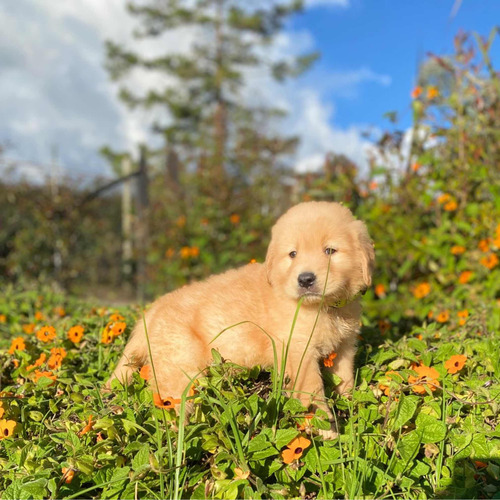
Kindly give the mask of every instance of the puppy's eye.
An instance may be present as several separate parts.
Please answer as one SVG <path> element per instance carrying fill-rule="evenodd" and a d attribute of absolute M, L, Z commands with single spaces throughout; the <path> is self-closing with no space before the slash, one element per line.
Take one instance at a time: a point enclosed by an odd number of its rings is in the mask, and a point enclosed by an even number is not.
<path fill-rule="evenodd" d="M 331 247 L 325 249 L 325 254 L 329 255 L 333 255 L 337 250 L 333 248 L 329 248 Z"/>
<path fill-rule="evenodd" d="M 296 257 L 297 253 L 296 251 L 293 251 L 289 253 L 289 257 L 293 259 L 294 258 Z"/>

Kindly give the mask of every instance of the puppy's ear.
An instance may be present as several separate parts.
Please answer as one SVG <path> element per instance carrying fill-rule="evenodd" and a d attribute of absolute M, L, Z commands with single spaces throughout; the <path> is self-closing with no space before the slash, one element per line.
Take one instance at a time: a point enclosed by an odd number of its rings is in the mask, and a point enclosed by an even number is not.
<path fill-rule="evenodd" d="M 366 289 L 371 286 L 375 258 L 374 245 L 368 233 L 366 226 L 362 221 L 357 220 L 353 222 L 359 247 L 359 253 L 361 262 L 363 281 Z"/>

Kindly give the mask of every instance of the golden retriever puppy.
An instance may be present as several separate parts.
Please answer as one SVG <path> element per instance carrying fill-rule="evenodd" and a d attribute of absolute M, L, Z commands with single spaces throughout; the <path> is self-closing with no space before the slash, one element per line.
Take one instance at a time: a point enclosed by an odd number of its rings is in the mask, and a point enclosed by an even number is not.
<path fill-rule="evenodd" d="M 156 300 L 136 326 L 121 358 L 108 383 L 115 378 L 127 383 L 135 369 L 145 364 L 153 364 L 157 380 L 150 383 L 162 398 L 180 398 L 188 383 L 212 362 L 211 350 L 216 348 L 224 359 L 248 367 L 273 365 L 273 348 L 270 336 L 274 339 L 279 359 L 291 335 L 285 370 L 294 396 L 298 397 L 307 408 L 311 403 L 326 410 L 332 425 L 331 431 L 322 431 L 324 438 L 336 438 L 333 414 L 326 406 L 320 361 L 334 351 L 337 355 L 330 370 L 343 380 L 337 388 L 340 394 L 353 387 L 353 365 L 361 311 L 359 296 L 370 285 L 374 258 L 373 246 L 364 223 L 355 219 L 347 208 L 336 203 L 322 202 L 305 202 L 293 207 L 280 217 L 272 230 L 272 237 L 264 264 L 250 264 L 184 287 Z M 293 319 L 300 299 L 301 303 L 294 329 L 291 333 Z M 151 352 L 150 358 L 146 330 Z"/>

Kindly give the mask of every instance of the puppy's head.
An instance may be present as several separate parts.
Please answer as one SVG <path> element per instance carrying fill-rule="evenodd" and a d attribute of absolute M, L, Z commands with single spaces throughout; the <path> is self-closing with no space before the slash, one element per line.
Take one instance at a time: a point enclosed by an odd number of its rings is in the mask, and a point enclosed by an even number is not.
<path fill-rule="evenodd" d="M 294 206 L 279 219 L 273 228 L 271 241 L 266 258 L 266 269 L 269 283 L 291 298 L 298 299 L 302 297 L 308 303 L 319 302 L 324 292 L 327 301 L 348 300 L 371 285 L 371 277 L 374 261 L 374 253 L 373 246 L 364 223 L 355 219 L 349 209 L 336 203 L 322 202 L 307 202 Z"/>

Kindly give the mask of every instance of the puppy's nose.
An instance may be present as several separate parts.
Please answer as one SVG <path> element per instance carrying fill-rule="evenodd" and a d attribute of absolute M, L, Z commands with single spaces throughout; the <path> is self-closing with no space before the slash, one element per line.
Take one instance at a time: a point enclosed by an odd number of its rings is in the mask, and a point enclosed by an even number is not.
<path fill-rule="evenodd" d="M 310 272 L 302 272 L 298 277 L 298 282 L 300 287 L 304 288 L 308 288 L 312 286 L 315 282 L 316 281 L 316 277 L 314 273 Z"/>

